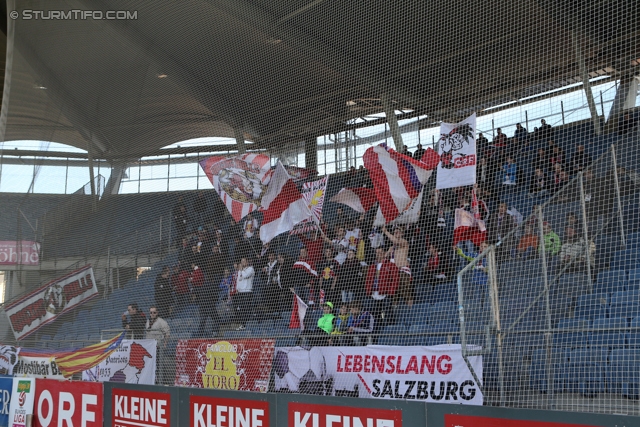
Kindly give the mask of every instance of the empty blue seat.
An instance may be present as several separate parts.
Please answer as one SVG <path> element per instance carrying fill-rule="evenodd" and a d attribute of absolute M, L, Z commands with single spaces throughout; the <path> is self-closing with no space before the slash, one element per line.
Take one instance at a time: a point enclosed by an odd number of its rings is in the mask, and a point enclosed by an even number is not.
<path fill-rule="evenodd" d="M 429 323 L 454 322 L 458 317 L 458 312 L 456 303 L 452 301 L 447 301 L 445 302 L 439 302 L 435 303 L 430 306 L 429 315 Z"/>
<path fill-rule="evenodd" d="M 636 317 L 631 320 L 630 326 L 630 330 L 626 336 L 628 348 L 635 348 L 640 349 L 640 317 Z"/>
<path fill-rule="evenodd" d="M 597 282 L 594 288 L 594 293 L 612 293 L 626 290 L 627 282 L 626 270 L 605 270 L 598 273 Z"/>
<path fill-rule="evenodd" d="M 610 269 L 622 269 L 635 268 L 637 263 L 640 258 L 637 249 L 627 249 L 621 250 L 615 252 L 612 259 L 610 263 Z"/>
<path fill-rule="evenodd" d="M 402 345 L 406 338 L 406 327 L 402 324 L 397 324 L 395 325 L 389 325 L 385 326 L 381 333 L 382 334 L 378 341 L 379 345 Z"/>
<path fill-rule="evenodd" d="M 640 316 L 640 291 L 628 291 L 624 292 L 617 292 L 611 296 L 611 305 L 609 309 L 609 316 L 612 318 L 618 317 L 623 318 L 634 318 Z"/>
<path fill-rule="evenodd" d="M 607 316 L 608 302 L 608 293 L 595 293 L 579 296 L 577 302 L 575 312 L 575 317 L 580 318 L 587 319 L 591 321 L 597 318 L 603 318 Z"/>
<path fill-rule="evenodd" d="M 570 351 L 566 372 L 566 390 L 572 392 L 577 392 L 590 397 L 594 397 L 597 393 L 604 392 L 605 386 L 604 369 L 606 365 L 608 350 L 604 350 L 600 348 L 581 348 Z"/>
<path fill-rule="evenodd" d="M 543 348 L 534 351 L 532 357 L 532 362 L 529 369 L 530 388 L 540 392 L 548 393 L 547 350 Z M 550 369 L 553 375 L 554 391 L 561 391 L 565 388 L 566 374 L 565 370 L 568 359 L 569 351 L 565 349 L 560 349 L 554 348 L 551 354 L 550 362 L 551 364 Z"/>
<path fill-rule="evenodd" d="M 627 286 L 628 290 L 640 290 L 640 268 L 636 267 L 628 271 L 628 282 Z"/>
<path fill-rule="evenodd" d="M 606 380 L 608 392 L 619 393 L 625 396 L 637 399 L 640 394 L 640 349 L 617 349 L 612 351 L 609 357 L 609 364 L 606 370 Z"/>
<path fill-rule="evenodd" d="M 628 326 L 626 318 L 602 318 L 600 319 L 596 319 L 593 323 L 593 329 L 601 329 L 601 331 L 594 331 L 589 334 L 589 342 L 591 347 L 599 347 L 612 349 L 625 347 L 625 339 L 626 329 Z"/>
<path fill-rule="evenodd" d="M 427 334 L 429 331 L 428 325 L 424 324 L 415 324 L 410 327 L 408 331 L 409 337 L 409 341 L 408 345 L 427 345 Z"/>
<path fill-rule="evenodd" d="M 564 273 L 553 286 L 554 293 L 558 293 L 573 297 L 578 297 L 587 293 L 590 289 L 588 277 L 586 273 Z"/>
<path fill-rule="evenodd" d="M 573 349 L 574 348 L 586 347 L 587 343 L 587 334 L 583 331 L 589 327 L 589 321 L 584 319 L 563 319 L 558 324 L 558 330 L 554 331 L 553 342 L 554 347 L 559 348 Z"/>

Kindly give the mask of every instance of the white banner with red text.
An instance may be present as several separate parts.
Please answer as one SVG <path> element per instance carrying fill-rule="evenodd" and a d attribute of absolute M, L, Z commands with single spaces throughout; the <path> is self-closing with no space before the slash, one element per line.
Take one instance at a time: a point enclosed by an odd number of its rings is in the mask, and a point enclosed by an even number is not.
<path fill-rule="evenodd" d="M 418 400 L 439 403 L 447 403 L 477 405 L 483 405 L 483 395 L 471 372 L 464 361 L 460 345 L 441 345 L 432 347 L 421 346 L 313 347 L 309 349 L 298 347 L 276 347 L 273 365 L 275 392 L 313 393 L 316 387 L 324 387 L 327 382 L 333 384 L 332 395 L 384 399 Z M 482 378 L 482 356 L 469 356 L 469 361 L 478 378 Z"/>
<path fill-rule="evenodd" d="M 84 381 L 94 381 L 103 382 L 107 381 L 134 384 L 142 384 L 151 385 L 155 384 L 155 380 L 157 357 L 157 341 L 154 339 L 145 339 L 143 340 L 123 340 L 119 348 L 98 365 L 91 369 L 83 372 L 82 377 Z"/>
<path fill-rule="evenodd" d="M 45 325 L 53 321 L 60 315 L 98 295 L 98 291 L 96 285 L 92 267 L 88 265 L 58 279 L 52 281 L 14 302 L 10 303 L 4 308 L 17 341 L 23 339 Z"/>

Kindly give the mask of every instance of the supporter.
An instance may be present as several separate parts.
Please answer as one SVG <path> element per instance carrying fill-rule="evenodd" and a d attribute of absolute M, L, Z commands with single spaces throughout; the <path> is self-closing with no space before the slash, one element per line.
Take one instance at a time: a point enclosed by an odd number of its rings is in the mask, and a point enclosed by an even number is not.
<path fill-rule="evenodd" d="M 323 239 L 319 238 L 318 233 L 320 232 L 316 231 L 310 233 L 311 237 L 307 237 L 306 233 L 298 235 L 299 240 L 302 242 L 307 250 L 309 260 L 314 264 L 318 263 L 322 260 L 323 254 L 323 246 L 324 244 Z"/>
<path fill-rule="evenodd" d="M 544 148 L 539 148 L 536 156 L 532 163 L 532 166 L 536 169 L 540 169 L 544 172 L 547 172 L 549 168 L 549 159 Z"/>
<path fill-rule="evenodd" d="M 517 165 L 512 157 L 508 157 L 503 167 L 503 179 L 502 181 L 503 185 L 512 186 L 517 185 Z"/>
<path fill-rule="evenodd" d="M 552 193 L 554 194 L 560 191 L 569 181 L 568 175 L 567 174 L 560 163 L 556 163 L 554 166 L 553 182 L 551 188 Z"/>
<path fill-rule="evenodd" d="M 133 339 L 143 339 L 144 335 L 145 328 L 146 322 L 146 317 L 144 313 L 140 310 L 137 303 L 134 302 L 128 305 L 127 310 L 122 316 L 122 327 L 128 331 L 131 331 Z"/>
<path fill-rule="evenodd" d="M 202 267 L 206 278 L 213 283 L 219 283 L 222 278 L 225 267 L 227 267 L 228 259 L 225 253 L 222 252 L 221 246 L 214 244 L 208 244 L 209 248 L 204 258 L 204 264 Z"/>
<path fill-rule="evenodd" d="M 523 127 L 520 123 L 516 123 L 516 129 L 514 133 L 514 137 L 518 139 L 520 142 L 524 144 L 526 142 L 528 135 L 527 129 Z"/>
<path fill-rule="evenodd" d="M 512 257 L 520 259 L 528 259 L 535 256 L 539 243 L 538 235 L 534 231 L 534 226 L 526 225 L 524 229 L 524 235 L 521 236 L 518 243 L 517 248 L 512 250 Z"/>
<path fill-rule="evenodd" d="M 565 159 L 564 153 L 560 147 L 556 146 L 555 145 L 552 149 L 552 153 L 550 157 L 549 156 L 550 167 L 553 168 L 555 167 L 555 164 L 559 164 L 564 167 Z"/>
<path fill-rule="evenodd" d="M 340 266 L 338 262 L 334 258 L 333 248 L 325 248 L 325 257 L 318 265 L 318 288 L 324 290 L 326 300 L 339 301 L 340 293 L 337 286 L 338 270 Z"/>
<path fill-rule="evenodd" d="M 559 252 L 562 246 L 560 237 L 554 232 L 548 222 L 543 222 L 543 239 L 544 251 L 547 256 L 556 256 Z"/>
<path fill-rule="evenodd" d="M 292 265 L 292 276 L 293 280 L 291 286 L 291 290 L 306 302 L 311 305 L 315 304 L 316 297 L 314 285 L 318 274 L 313 263 L 308 258 L 308 254 L 305 247 L 299 249 L 299 255 L 298 260 Z"/>
<path fill-rule="evenodd" d="M 553 128 L 549 125 L 547 124 L 545 119 L 541 119 L 541 125 L 539 129 L 541 139 L 546 140 L 544 139 L 549 139 L 553 137 Z"/>
<path fill-rule="evenodd" d="M 425 151 L 420 143 L 418 143 L 417 148 L 413 155 L 414 159 L 419 160 L 421 160 L 425 152 Z"/>
<path fill-rule="evenodd" d="M 546 195 L 548 191 L 549 182 L 543 170 L 537 167 L 531 179 L 529 190 L 529 197 L 538 197 Z"/>
<path fill-rule="evenodd" d="M 220 298 L 218 283 L 210 280 L 205 280 L 202 270 L 195 266 L 192 276 L 193 291 L 199 310 L 199 325 L 195 335 L 201 338 L 217 336 L 220 324 L 220 319 L 217 310 L 217 303 Z M 207 332 L 206 325 L 209 318 L 212 320 L 214 330 Z M 198 282 L 202 282 L 201 286 Z"/>
<path fill-rule="evenodd" d="M 406 145 L 403 146 L 402 154 L 403 154 L 409 157 L 413 157 L 412 153 L 408 150 L 408 146 Z"/>
<path fill-rule="evenodd" d="M 343 334 L 347 331 L 347 327 L 350 315 L 349 308 L 349 304 L 345 303 L 340 305 L 339 312 L 338 316 L 335 317 L 334 327 L 331 335 L 339 335 Z"/>
<path fill-rule="evenodd" d="M 233 274 L 229 268 L 225 268 L 223 273 L 223 277 L 219 284 L 219 290 L 222 297 L 227 300 L 227 304 L 230 302 L 231 294 L 232 290 L 235 289 L 235 269 Z"/>
<path fill-rule="evenodd" d="M 399 271 L 399 278 L 397 295 L 403 299 L 410 308 L 414 303 L 415 293 L 411 278 L 411 273 L 408 256 L 409 248 L 408 242 L 404 237 L 404 231 L 401 227 L 396 226 L 392 235 L 387 230 L 385 225 L 382 230 L 388 239 L 392 242 L 392 246 L 387 253 L 387 256 L 391 262 L 395 264 Z"/>
<path fill-rule="evenodd" d="M 347 259 L 339 268 L 337 280 L 337 287 L 341 294 L 342 302 L 351 302 L 355 295 L 357 299 L 363 296 L 363 278 L 362 267 L 359 260 L 356 258 L 354 249 L 349 249 L 347 255 Z"/>
<path fill-rule="evenodd" d="M 565 241 L 562 245 L 559 256 L 562 267 L 566 267 L 565 272 L 586 272 L 587 263 L 587 256 L 584 238 L 578 238 L 578 234 L 572 227 L 567 227 L 565 230 Z M 594 261 L 596 248 L 595 244 L 592 240 L 589 244 L 589 255 L 591 268 L 594 269 L 595 265 Z"/>
<path fill-rule="evenodd" d="M 316 328 L 308 331 L 315 336 L 310 339 L 311 346 L 321 346 L 326 345 L 330 342 L 329 338 L 333 330 L 334 326 L 335 316 L 333 313 L 333 302 L 328 301 L 322 305 L 323 315 L 318 319 Z"/>
<path fill-rule="evenodd" d="M 581 232 L 582 230 L 582 224 L 574 212 L 569 212 L 566 216 L 566 223 L 565 230 L 567 227 L 572 229 L 577 232 Z"/>
<path fill-rule="evenodd" d="M 444 262 L 441 258 L 441 252 L 435 244 L 430 244 L 428 247 L 428 259 L 425 267 L 427 271 L 427 283 L 434 285 L 435 284 L 444 282 L 446 278 L 445 267 Z"/>
<path fill-rule="evenodd" d="M 170 317 L 172 313 L 172 308 L 173 300 L 170 276 L 170 270 L 168 266 L 164 266 L 160 274 L 156 278 L 154 286 L 154 297 L 156 306 L 165 317 Z"/>
<path fill-rule="evenodd" d="M 493 145 L 496 147 L 502 148 L 507 146 L 507 138 L 506 134 L 503 134 L 501 128 L 497 128 L 495 137 L 494 137 L 493 141 Z"/>
<path fill-rule="evenodd" d="M 156 345 L 156 384 L 163 385 L 169 383 L 168 371 L 169 371 L 170 360 L 167 360 L 167 354 L 165 354 L 170 334 L 170 328 L 167 322 L 161 317 L 158 307 L 152 305 L 149 312 L 150 314 L 145 326 L 145 339 L 155 339 L 157 344 Z"/>
<path fill-rule="evenodd" d="M 343 208 L 339 206 L 336 210 L 336 216 L 333 222 L 332 223 L 332 230 L 345 225 L 349 218 L 347 216 L 344 212 Z"/>
<path fill-rule="evenodd" d="M 208 203 L 206 199 L 206 196 L 204 192 L 200 191 L 197 195 L 193 203 L 193 210 L 195 217 L 198 226 L 203 226 L 208 223 L 207 213 L 208 207 Z"/>
<path fill-rule="evenodd" d="M 593 163 L 591 157 L 586 153 L 584 149 L 584 145 L 577 145 L 576 150 L 572 158 L 569 166 L 570 168 L 570 172 L 575 174 L 586 169 L 589 164 Z"/>
<path fill-rule="evenodd" d="M 174 226 L 176 231 L 176 241 L 179 242 L 186 236 L 188 227 L 188 216 L 187 212 L 186 207 L 182 201 L 182 196 L 180 196 L 178 203 L 174 206 L 173 215 Z"/>
<path fill-rule="evenodd" d="M 477 152 L 484 156 L 484 152 L 488 146 L 489 144 L 488 139 L 482 134 L 484 133 L 479 133 L 476 142 Z"/>
<path fill-rule="evenodd" d="M 343 226 L 338 226 L 337 229 L 335 238 L 332 240 L 323 235 L 323 239 L 329 244 L 330 244 L 336 254 L 335 260 L 341 265 L 346 260 L 347 254 L 347 250 L 349 246 L 349 242 L 345 237 L 345 230 Z"/>
<path fill-rule="evenodd" d="M 250 250 L 255 253 L 256 249 L 261 245 L 259 238 L 259 224 L 257 220 L 251 212 L 245 218 L 243 222 L 242 235 L 243 240 L 244 252 L 240 255 L 248 255 Z"/>
<path fill-rule="evenodd" d="M 356 225 L 355 221 L 351 220 L 346 223 L 345 235 L 345 239 L 349 242 L 348 249 L 351 250 L 356 251 L 358 247 L 358 244 L 361 238 L 361 230 Z"/>
<path fill-rule="evenodd" d="M 368 335 L 373 333 L 375 324 L 375 320 L 373 315 L 367 311 L 362 311 L 362 304 L 358 301 L 353 301 L 350 306 L 350 315 L 348 322 L 346 334 L 351 335 L 353 340 L 353 345 L 367 345 L 362 338 L 363 335 Z"/>
<path fill-rule="evenodd" d="M 398 270 L 391 262 L 386 259 L 386 250 L 382 247 L 376 248 L 376 258 L 374 263 L 368 267 L 366 281 L 366 294 L 371 297 L 371 301 L 372 311 L 377 320 L 376 321 L 378 325 L 384 324 L 389 318 L 392 313 L 391 306 L 392 300 L 395 296 L 398 285 Z"/>
<path fill-rule="evenodd" d="M 506 203 L 500 203 L 497 211 L 490 215 L 487 221 L 487 239 L 489 243 L 497 244 L 496 251 L 496 256 L 498 260 L 503 260 L 510 256 L 512 245 L 513 237 L 505 241 L 505 239 L 509 232 L 515 228 L 517 224 L 513 216 L 508 213 Z"/>
<path fill-rule="evenodd" d="M 246 327 L 246 323 L 252 313 L 253 281 L 255 273 L 254 269 L 249 263 L 247 257 L 243 257 L 240 261 L 238 268 L 235 288 L 232 292 L 232 298 L 236 320 L 239 325 L 236 330 L 244 330 Z"/>
<path fill-rule="evenodd" d="M 179 269 L 172 277 L 172 284 L 175 291 L 176 303 L 176 309 L 179 310 L 185 307 L 189 302 L 190 296 L 189 279 L 191 274 L 188 269 Z"/>
<path fill-rule="evenodd" d="M 637 126 L 636 119 L 631 114 L 627 112 L 619 122 L 618 127 L 618 134 L 623 135 L 628 133 L 637 131 Z"/>
<path fill-rule="evenodd" d="M 265 291 L 265 299 L 267 311 L 271 313 L 280 312 L 283 301 L 288 301 L 290 298 L 289 289 L 293 281 L 292 261 L 286 254 L 280 253 L 277 257 L 277 261 L 274 267 L 274 272 L 270 275 L 271 279 Z"/>

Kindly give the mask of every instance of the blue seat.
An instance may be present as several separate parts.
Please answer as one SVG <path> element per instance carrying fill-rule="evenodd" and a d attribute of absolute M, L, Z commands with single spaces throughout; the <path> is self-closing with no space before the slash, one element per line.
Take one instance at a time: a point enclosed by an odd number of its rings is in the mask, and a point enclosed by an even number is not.
<path fill-rule="evenodd" d="M 604 350 L 600 348 L 581 348 L 570 351 L 566 372 L 566 390 L 570 392 L 578 392 L 589 397 L 593 397 L 599 393 L 604 392 L 605 387 L 604 369 L 606 365 L 608 350 Z"/>
<path fill-rule="evenodd" d="M 635 268 L 638 261 L 640 259 L 639 254 L 637 249 L 623 249 L 615 252 L 611 261 L 610 266 L 611 269 L 622 269 Z"/>
<path fill-rule="evenodd" d="M 594 288 L 594 293 L 612 293 L 626 290 L 627 282 L 626 270 L 605 270 L 598 273 L 597 282 Z"/>
<path fill-rule="evenodd" d="M 630 290 L 640 290 L 640 268 L 636 267 L 628 271 L 628 280 L 627 289 Z"/>
<path fill-rule="evenodd" d="M 595 293 L 593 294 L 589 294 L 578 297 L 574 316 L 577 318 L 587 319 L 591 321 L 597 318 L 603 318 L 607 316 L 608 304 L 608 293 Z"/>
<path fill-rule="evenodd" d="M 627 333 L 626 337 L 628 348 L 635 348 L 640 349 L 640 317 L 636 317 L 631 320 L 630 327 L 631 330 Z"/>
<path fill-rule="evenodd" d="M 563 319 L 558 324 L 558 330 L 555 331 L 553 337 L 553 343 L 554 347 L 559 348 L 573 349 L 574 348 L 586 347 L 587 343 L 587 336 L 583 329 L 589 328 L 589 321 L 584 319 Z"/>
<path fill-rule="evenodd" d="M 450 323 L 446 323 L 432 324 L 428 325 L 428 334 L 426 342 L 426 345 L 431 346 L 445 344 L 449 344 L 449 337 L 456 334 L 456 327 Z"/>
<path fill-rule="evenodd" d="M 397 324 L 395 325 L 389 325 L 385 326 L 381 333 L 382 334 L 378 341 L 379 345 L 403 345 L 406 338 L 406 327 L 402 324 Z"/>
<path fill-rule="evenodd" d="M 600 319 L 596 319 L 593 323 L 593 329 L 602 329 L 601 331 L 597 331 L 589 333 L 589 342 L 591 347 L 600 347 L 612 349 L 625 347 L 625 339 L 626 329 L 628 326 L 626 318 L 602 318 Z"/>
<path fill-rule="evenodd" d="M 609 309 L 609 316 L 612 318 L 618 317 L 623 318 L 634 318 L 640 316 L 640 291 L 628 291 L 624 292 L 617 292 L 611 296 L 611 305 Z"/>
<path fill-rule="evenodd" d="M 608 391 L 612 393 L 619 393 L 627 397 L 637 399 L 640 395 L 640 349 L 617 349 L 612 351 L 609 357 L 609 364 L 606 370 L 606 382 Z"/>
<path fill-rule="evenodd" d="M 533 390 L 546 393 L 548 389 L 547 362 L 547 350 L 543 348 L 534 351 L 532 357 L 532 362 L 529 369 L 529 374 L 530 386 Z M 566 366 L 568 362 L 569 350 L 554 348 L 551 353 L 550 368 L 553 374 L 554 391 L 561 391 L 565 388 L 566 374 Z"/>
<path fill-rule="evenodd" d="M 422 346 L 427 345 L 427 334 L 429 331 L 429 326 L 425 324 L 415 324 L 410 327 L 408 331 L 409 337 L 408 336 L 409 341 L 408 345 L 415 345 Z"/>
<path fill-rule="evenodd" d="M 585 294 L 589 291 L 589 282 L 587 274 L 583 273 L 566 273 L 561 276 L 553 286 L 554 293 L 558 293 L 566 295 L 570 297 L 578 297 Z"/>
<path fill-rule="evenodd" d="M 450 301 L 433 303 L 430 307 L 429 314 L 429 323 L 454 322 L 458 317 L 457 303 Z"/>

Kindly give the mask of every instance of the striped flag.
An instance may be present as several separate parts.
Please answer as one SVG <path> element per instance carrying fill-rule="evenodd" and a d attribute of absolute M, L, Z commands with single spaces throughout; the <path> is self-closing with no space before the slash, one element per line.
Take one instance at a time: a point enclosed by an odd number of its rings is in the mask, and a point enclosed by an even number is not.
<path fill-rule="evenodd" d="M 375 191 L 372 189 L 361 187 L 357 187 L 353 188 L 343 188 L 334 196 L 330 200 L 331 202 L 340 203 L 348 206 L 357 212 L 364 213 L 368 211 L 377 201 Z"/>
<path fill-rule="evenodd" d="M 248 214 L 259 209 L 272 175 L 269 156 L 262 154 L 255 154 L 251 153 L 233 157 L 227 157 L 213 156 L 201 161 L 200 165 L 236 222 Z"/>
<path fill-rule="evenodd" d="M 79 373 L 92 368 L 99 364 L 111 355 L 115 351 L 119 348 L 126 332 L 122 332 L 120 335 L 116 336 L 109 340 L 73 351 L 57 355 L 55 359 L 59 369 L 65 377 L 70 377 L 74 374 Z"/>
<path fill-rule="evenodd" d="M 426 150 L 421 161 L 416 160 L 389 148 L 384 143 L 367 149 L 363 158 L 365 166 L 369 173 L 382 214 L 386 223 L 393 221 L 406 210 L 410 208 L 413 200 L 419 196 L 423 186 L 439 163 L 439 156 L 431 149 Z"/>

